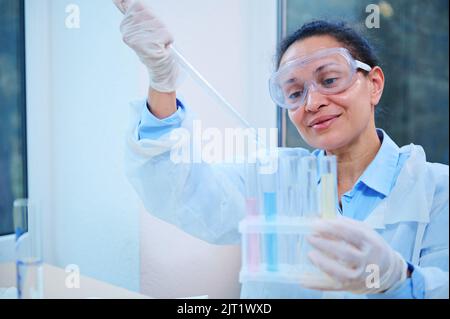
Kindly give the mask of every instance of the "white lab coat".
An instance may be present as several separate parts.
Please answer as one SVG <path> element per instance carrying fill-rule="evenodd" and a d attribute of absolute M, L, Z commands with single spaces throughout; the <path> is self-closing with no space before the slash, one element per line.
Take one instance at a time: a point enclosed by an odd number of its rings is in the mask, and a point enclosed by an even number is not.
<path fill-rule="evenodd" d="M 175 164 L 169 158 L 170 149 L 180 141 L 170 139 L 168 134 L 156 140 L 139 140 L 137 129 L 144 103 L 133 103 L 131 123 L 127 138 L 126 169 L 129 179 L 149 213 L 178 227 L 189 234 L 213 244 L 239 244 L 238 222 L 245 216 L 243 170 L 239 165 Z M 390 195 L 381 202 L 365 221 L 380 233 L 386 241 L 408 261 L 413 264 L 424 279 L 415 281 L 425 286 L 413 288 L 424 291 L 424 298 L 448 298 L 449 285 L 448 280 L 448 235 L 449 231 L 448 214 L 448 165 L 426 163 L 423 148 L 412 144 L 401 148 L 400 152 L 409 152 L 410 155 L 404 166 Z M 250 283 L 242 286 L 242 298 L 319 298 L 323 297 L 344 298 L 359 298 L 363 297 L 344 292 L 323 293 L 301 288 L 297 285 Z M 402 286 L 396 291 L 379 294 L 383 298 L 394 298 L 403 296 L 397 292 L 406 288 Z M 181 127 L 189 129 L 192 122 L 189 112 Z"/>

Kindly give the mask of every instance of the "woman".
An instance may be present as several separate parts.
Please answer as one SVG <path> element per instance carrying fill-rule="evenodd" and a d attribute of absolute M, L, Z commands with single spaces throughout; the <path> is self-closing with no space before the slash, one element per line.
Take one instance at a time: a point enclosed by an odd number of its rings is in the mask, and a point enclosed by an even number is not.
<path fill-rule="evenodd" d="M 278 54 L 278 69 L 271 79 L 271 95 L 276 103 L 289 109 L 289 117 L 305 141 L 317 149 L 315 156 L 336 155 L 338 163 L 338 177 L 339 213 L 344 217 L 316 223 L 314 234 L 307 238 L 314 249 L 308 256 L 314 264 L 334 279 L 335 284 L 319 286 L 308 283 L 291 284 L 247 283 L 242 286 L 242 298 L 318 298 L 322 297 L 415 298 L 448 298 L 448 166 L 426 162 L 424 151 L 420 146 L 411 145 L 399 148 L 384 131 L 376 129 L 374 112 L 384 89 L 384 76 L 372 48 L 363 37 L 343 24 L 316 21 L 305 25 L 281 43 Z M 190 126 L 189 110 L 176 98 L 177 64 L 167 47 L 172 41 L 171 35 L 149 9 L 137 1 L 130 5 L 121 27 L 124 40 L 137 54 L 150 71 L 150 88 L 147 102 L 136 103 L 133 129 L 128 140 L 128 176 L 149 212 L 206 241 L 217 244 L 239 243 L 238 222 L 244 217 L 244 208 L 242 175 L 238 167 L 200 164 L 174 164 L 169 158 L 171 149 L 178 142 L 168 137 L 174 128 Z M 380 279 L 377 285 L 366 284 L 369 272 L 375 266 Z"/>

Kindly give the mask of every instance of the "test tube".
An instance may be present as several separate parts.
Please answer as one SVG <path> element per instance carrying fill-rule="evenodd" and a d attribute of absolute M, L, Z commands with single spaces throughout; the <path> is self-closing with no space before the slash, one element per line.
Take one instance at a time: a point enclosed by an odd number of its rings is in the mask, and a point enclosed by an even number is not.
<path fill-rule="evenodd" d="M 336 218 L 337 196 L 337 171 L 336 156 L 324 156 L 319 158 L 320 180 L 320 210 L 322 218 Z"/>
<path fill-rule="evenodd" d="M 300 183 L 301 179 L 301 159 L 308 151 L 298 148 L 287 148 L 283 149 L 280 149 L 279 156 L 278 192 L 278 214 L 289 217 L 294 217 L 301 216 L 301 187 Z"/>
<path fill-rule="evenodd" d="M 278 154 L 266 154 L 263 156 L 261 156 L 258 162 L 258 175 L 260 186 L 260 190 L 262 194 L 262 204 L 264 216 L 266 221 L 275 221 L 277 214 L 277 184 L 278 162 Z"/>
<path fill-rule="evenodd" d="M 301 163 L 302 171 L 302 181 L 304 182 L 304 186 L 302 194 L 303 202 L 302 200 L 303 212 L 303 216 L 307 218 L 320 217 L 319 213 L 318 202 L 318 194 L 317 190 L 318 186 L 317 169 L 317 158 L 314 156 L 307 156 L 302 159 Z"/>
<path fill-rule="evenodd" d="M 303 212 L 302 199 L 303 193 L 302 176 L 303 178 L 302 165 L 302 159 L 310 154 L 308 150 L 300 148 L 279 148 L 279 165 L 277 198 L 278 206 L 278 216 L 289 219 L 289 222 L 302 216 Z M 279 271 L 289 273 L 294 269 L 300 252 L 298 248 L 298 235 L 293 233 L 284 233 L 278 235 L 278 259 Z"/>
<path fill-rule="evenodd" d="M 245 165 L 245 176 L 246 180 L 245 184 L 246 200 L 246 206 L 247 216 L 251 218 L 259 216 L 258 193 L 258 182 L 257 163 L 248 161 Z"/>
<path fill-rule="evenodd" d="M 320 217 L 318 206 L 318 181 L 317 158 L 311 155 L 301 157 L 300 163 L 301 171 L 300 179 L 302 187 L 301 188 L 301 206 L 302 218 L 313 218 Z M 295 254 L 293 264 L 295 273 L 299 273 L 303 271 L 305 267 L 307 267 L 311 264 L 307 256 L 310 250 L 309 244 L 305 241 L 305 234 L 297 234 L 294 241 L 293 248 Z"/>
<path fill-rule="evenodd" d="M 275 222 L 277 215 L 277 183 L 278 161 L 278 154 L 265 154 L 259 162 L 258 173 L 262 196 L 262 205 L 265 221 L 270 222 Z M 266 266 L 268 271 L 277 271 L 277 237 L 275 233 L 266 233 L 264 236 L 264 245 Z"/>
<path fill-rule="evenodd" d="M 246 191 L 246 211 L 248 220 L 253 220 L 257 218 L 260 214 L 259 210 L 258 195 L 258 180 L 257 163 L 249 160 L 245 166 L 246 181 L 245 185 Z M 243 236 L 246 237 L 244 242 L 246 254 L 244 261 L 248 266 L 249 271 L 254 272 L 258 271 L 259 267 L 260 259 L 260 242 L 258 233 L 250 233 Z"/>

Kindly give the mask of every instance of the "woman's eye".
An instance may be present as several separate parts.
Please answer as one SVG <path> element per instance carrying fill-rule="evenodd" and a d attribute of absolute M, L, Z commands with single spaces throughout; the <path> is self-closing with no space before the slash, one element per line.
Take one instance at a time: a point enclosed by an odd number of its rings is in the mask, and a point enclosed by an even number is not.
<path fill-rule="evenodd" d="M 332 86 L 336 84 L 339 78 L 335 77 L 336 78 L 328 78 L 322 81 L 323 85 L 327 87 L 328 87 Z"/>
<path fill-rule="evenodd" d="M 302 92 L 301 91 L 297 91 L 293 93 L 292 92 L 289 96 L 289 99 L 298 99 L 302 94 Z"/>

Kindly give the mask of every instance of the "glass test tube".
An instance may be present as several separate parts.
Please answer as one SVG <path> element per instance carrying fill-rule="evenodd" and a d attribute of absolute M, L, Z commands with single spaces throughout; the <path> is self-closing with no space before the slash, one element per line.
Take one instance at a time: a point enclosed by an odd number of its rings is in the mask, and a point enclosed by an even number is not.
<path fill-rule="evenodd" d="M 247 217 L 249 220 L 257 218 L 260 214 L 259 209 L 258 196 L 259 192 L 258 187 L 258 180 L 257 163 L 248 162 L 246 165 L 246 209 Z M 246 247 L 244 250 L 246 252 L 246 256 L 243 256 L 249 270 L 253 272 L 258 271 L 260 260 L 260 242 L 258 233 L 253 233 L 249 234 L 245 234 L 244 236 L 247 236 L 245 243 Z"/>
<path fill-rule="evenodd" d="M 276 220 L 277 212 L 277 177 L 278 167 L 277 156 L 269 155 L 263 158 L 264 162 L 260 162 L 258 169 L 258 173 L 262 196 L 262 204 L 264 217 L 267 222 L 272 222 Z M 265 260 L 268 271 L 277 271 L 277 236 L 273 233 L 266 233 L 264 237 Z"/>
<path fill-rule="evenodd" d="M 309 218 L 320 217 L 319 211 L 317 185 L 318 181 L 317 174 L 317 158 L 314 156 L 307 156 L 302 159 L 301 165 L 302 169 L 302 180 L 304 183 L 303 194 L 302 198 L 303 198 L 302 204 L 303 208 L 303 217 Z"/>
<path fill-rule="evenodd" d="M 290 149 L 284 149 L 280 151 L 279 160 L 278 189 L 278 214 L 290 217 L 296 217 L 301 216 L 302 201 L 301 200 L 301 187 L 300 183 L 301 177 L 301 169 L 300 164 L 306 150 L 292 148 Z"/>
<path fill-rule="evenodd" d="M 291 218 L 296 218 L 302 216 L 302 191 L 301 178 L 302 180 L 301 162 L 302 158 L 309 153 L 307 150 L 299 148 L 281 148 L 279 151 L 279 165 L 277 198 L 278 208 L 277 212 L 280 217 Z M 278 236 L 278 257 L 279 271 L 290 272 L 300 252 L 297 248 L 298 238 L 297 234 L 285 233 Z"/>
<path fill-rule="evenodd" d="M 301 194 L 302 218 L 316 218 L 320 217 L 320 214 L 318 206 L 318 184 L 317 157 L 309 155 L 301 158 L 300 162 L 301 172 L 300 180 L 302 185 L 301 190 Z M 305 234 L 298 234 L 295 238 L 295 250 L 294 263 L 295 271 L 303 271 L 306 267 L 310 267 L 311 263 L 307 256 L 311 249 L 305 239 Z"/>
<path fill-rule="evenodd" d="M 259 161 L 258 168 L 258 176 L 261 189 L 262 197 L 262 204 L 264 215 L 266 221 L 275 221 L 277 214 L 277 179 L 278 167 L 277 156 L 273 155 L 268 155 L 264 157 L 263 161 Z"/>
<path fill-rule="evenodd" d="M 337 197 L 337 171 L 336 156 L 325 156 L 320 158 L 319 157 L 320 181 L 320 210 L 322 218 L 332 218 L 336 217 Z"/>
<path fill-rule="evenodd" d="M 256 217 L 259 215 L 258 194 L 259 193 L 258 186 L 258 182 L 257 163 L 250 162 L 245 164 L 246 184 L 245 182 L 246 200 L 246 204 L 247 216 L 253 218 L 251 217 Z"/>

